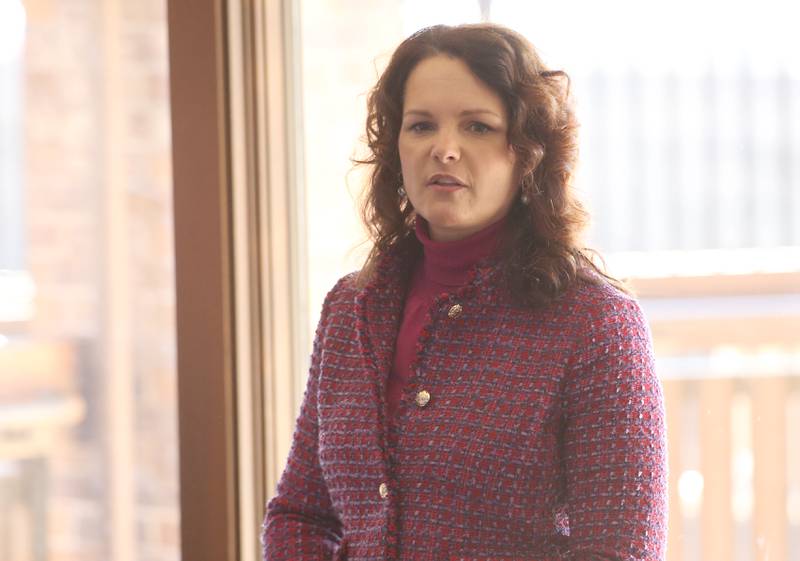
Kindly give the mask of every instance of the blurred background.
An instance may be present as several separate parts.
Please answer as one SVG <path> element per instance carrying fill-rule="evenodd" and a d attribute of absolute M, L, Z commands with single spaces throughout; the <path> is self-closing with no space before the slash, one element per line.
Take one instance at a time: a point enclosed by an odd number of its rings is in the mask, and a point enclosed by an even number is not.
<path fill-rule="evenodd" d="M 595 218 L 588 243 L 604 252 L 611 272 L 631 280 L 650 322 L 668 410 L 671 496 L 668 560 L 788 561 L 800 559 L 800 220 L 800 37 L 794 28 L 800 12 L 791 0 L 634 2 L 458 0 L 286 0 L 297 16 L 293 40 L 299 130 L 297 223 L 303 229 L 298 254 L 308 290 L 299 296 L 305 344 L 297 359 L 303 371 L 292 379 L 295 411 L 302 396 L 310 342 L 324 295 L 341 275 L 358 268 L 368 249 L 355 209 L 366 171 L 352 168 L 351 158 L 361 154 L 366 95 L 396 44 L 423 26 L 488 20 L 511 26 L 528 37 L 549 65 L 570 73 L 582 128 L 581 161 L 577 184 Z M 0 561 L 172 561 L 180 558 L 173 233 L 166 0 L 0 0 Z"/>

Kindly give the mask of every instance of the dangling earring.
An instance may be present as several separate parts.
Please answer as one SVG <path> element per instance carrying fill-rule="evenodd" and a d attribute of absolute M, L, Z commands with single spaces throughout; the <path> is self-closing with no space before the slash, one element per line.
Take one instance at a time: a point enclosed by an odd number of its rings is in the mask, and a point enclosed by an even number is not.
<path fill-rule="evenodd" d="M 401 184 L 397 189 L 397 193 L 401 198 L 405 198 L 406 196 L 406 192 L 403 185 Z"/>
<path fill-rule="evenodd" d="M 524 178 L 520 186 L 520 201 L 523 205 L 528 206 L 531 201 L 531 196 L 529 193 L 532 189 L 534 196 L 539 194 L 538 186 L 536 185 L 535 181 L 531 175 Z"/>

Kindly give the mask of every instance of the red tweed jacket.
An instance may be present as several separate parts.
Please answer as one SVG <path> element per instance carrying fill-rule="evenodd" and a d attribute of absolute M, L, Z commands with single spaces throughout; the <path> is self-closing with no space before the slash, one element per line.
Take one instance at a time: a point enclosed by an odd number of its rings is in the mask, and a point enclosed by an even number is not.
<path fill-rule="evenodd" d="M 265 560 L 434 561 L 663 560 L 665 552 L 667 479 L 665 425 L 662 391 L 654 370 L 649 330 L 636 302 L 609 286 L 578 285 L 542 311 L 515 306 L 502 286 L 497 268 L 487 264 L 477 267 L 468 286 L 437 298 L 419 342 L 412 378 L 405 390 L 393 429 L 386 420 L 385 389 L 403 304 L 405 268 L 399 258 L 388 258 L 368 287 L 356 288 L 353 275 L 341 279 L 327 296 L 316 335 L 308 383 L 288 460 L 274 498 L 268 503 L 262 538 Z"/>

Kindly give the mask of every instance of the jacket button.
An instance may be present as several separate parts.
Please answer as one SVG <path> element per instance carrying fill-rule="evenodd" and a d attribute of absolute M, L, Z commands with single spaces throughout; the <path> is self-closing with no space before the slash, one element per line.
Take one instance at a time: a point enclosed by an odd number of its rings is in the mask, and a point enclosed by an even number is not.
<path fill-rule="evenodd" d="M 389 492 L 388 487 L 386 483 L 381 483 L 379 487 L 379 491 L 380 497 L 384 499 L 388 496 Z"/>
<path fill-rule="evenodd" d="M 425 390 L 421 390 L 416 394 L 415 401 L 417 405 L 421 408 L 426 406 L 430 400 L 431 396 L 429 392 Z"/>
<path fill-rule="evenodd" d="M 455 304 L 449 309 L 448 314 L 448 316 L 452 319 L 453 319 L 459 316 L 463 310 L 463 307 L 459 304 Z"/>

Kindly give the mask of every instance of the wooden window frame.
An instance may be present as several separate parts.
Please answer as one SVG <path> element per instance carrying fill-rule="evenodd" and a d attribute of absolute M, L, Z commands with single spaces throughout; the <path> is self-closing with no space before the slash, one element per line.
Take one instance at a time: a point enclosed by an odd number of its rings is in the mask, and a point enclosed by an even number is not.
<path fill-rule="evenodd" d="M 265 501 L 275 486 L 289 447 L 294 415 L 294 386 L 302 379 L 297 358 L 307 345 L 301 317 L 305 277 L 302 273 L 304 242 L 298 209 L 301 200 L 299 112 L 295 106 L 298 69 L 291 61 L 297 52 L 293 21 L 298 11 L 294 0 L 168 0 L 175 230 L 182 558 L 198 561 L 254 561 L 261 558 L 259 535 Z"/>

